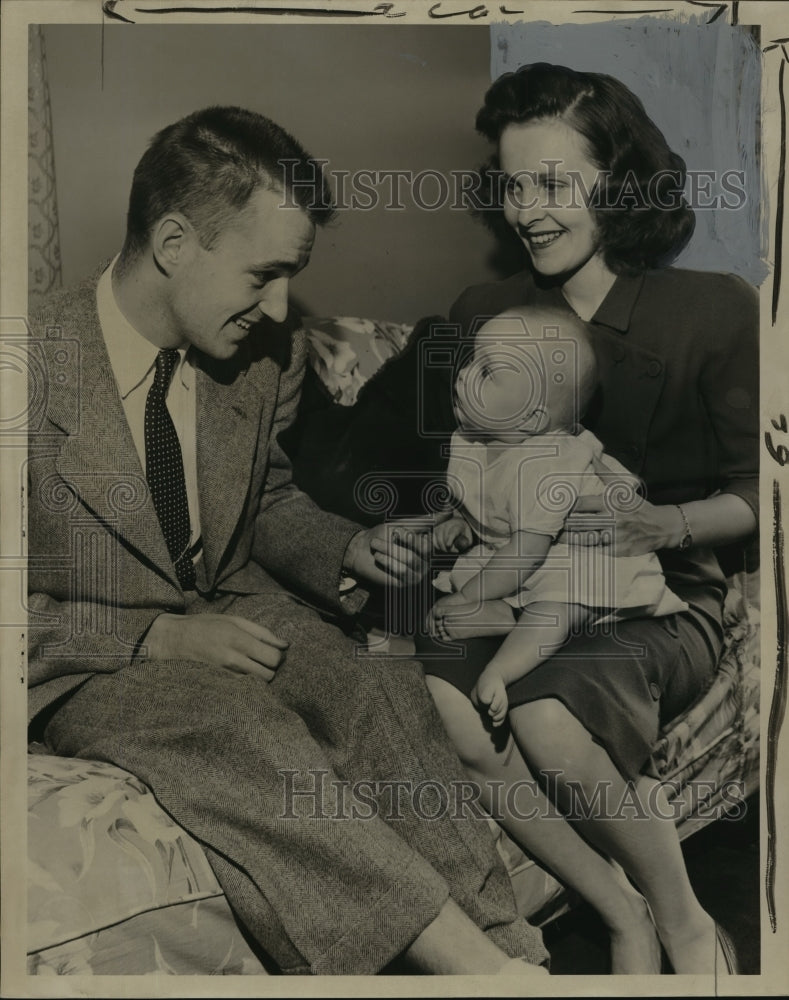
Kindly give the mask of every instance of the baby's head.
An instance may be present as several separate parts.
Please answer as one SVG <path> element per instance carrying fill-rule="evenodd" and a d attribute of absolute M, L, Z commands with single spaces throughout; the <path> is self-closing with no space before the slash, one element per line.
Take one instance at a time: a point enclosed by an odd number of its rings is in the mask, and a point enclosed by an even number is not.
<path fill-rule="evenodd" d="M 526 306 L 507 310 L 486 323 L 477 333 L 473 360 L 459 373 L 456 384 L 456 414 L 460 428 L 471 436 L 514 443 L 549 431 L 572 430 L 583 415 L 597 385 L 596 364 L 586 325 L 572 313 L 545 306 Z"/>

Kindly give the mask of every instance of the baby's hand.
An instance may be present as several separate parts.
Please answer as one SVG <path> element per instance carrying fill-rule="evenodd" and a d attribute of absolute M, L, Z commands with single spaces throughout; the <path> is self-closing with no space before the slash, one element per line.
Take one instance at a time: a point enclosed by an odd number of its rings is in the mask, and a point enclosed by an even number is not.
<path fill-rule="evenodd" d="M 472 532 L 465 519 L 455 513 L 451 518 L 436 526 L 433 531 L 433 543 L 435 551 L 449 553 L 457 553 L 465 551 L 472 546 L 474 540 Z"/>
<path fill-rule="evenodd" d="M 483 671 L 471 693 L 471 701 L 481 710 L 487 707 L 487 713 L 494 727 L 501 726 L 507 717 L 508 707 L 508 701 L 506 687 L 501 677 L 494 673 Z"/>

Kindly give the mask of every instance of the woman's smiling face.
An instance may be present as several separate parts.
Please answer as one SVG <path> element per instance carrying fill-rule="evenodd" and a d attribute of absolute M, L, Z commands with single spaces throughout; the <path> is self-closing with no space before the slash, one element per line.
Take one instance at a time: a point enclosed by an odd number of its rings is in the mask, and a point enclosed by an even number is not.
<path fill-rule="evenodd" d="M 531 122 L 510 124 L 503 130 L 499 142 L 499 159 L 507 184 L 504 207 L 505 218 L 519 236 L 529 254 L 535 270 L 544 275 L 556 276 L 576 273 L 600 251 L 595 217 L 588 207 L 588 197 L 601 170 L 590 160 L 583 137 L 561 119 L 545 119 Z"/>

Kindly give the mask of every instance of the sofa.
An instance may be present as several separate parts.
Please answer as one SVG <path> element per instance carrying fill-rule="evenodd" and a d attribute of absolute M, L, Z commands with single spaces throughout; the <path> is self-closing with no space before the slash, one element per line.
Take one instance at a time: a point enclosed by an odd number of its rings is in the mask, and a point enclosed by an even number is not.
<path fill-rule="evenodd" d="M 162 810 L 150 790 L 132 774 L 102 762 L 54 758 L 38 743 L 30 743 L 28 760 L 27 966 L 29 975 L 264 975 L 278 972 L 244 935 L 199 845 Z M 398 402 L 382 374 L 415 350 L 419 333 L 411 325 L 333 316 L 305 320 L 310 360 L 299 417 L 287 440 L 297 481 L 325 506 L 370 522 L 406 512 L 440 484 L 435 475 L 441 440 L 425 433 L 409 453 L 415 473 L 386 492 L 371 479 L 366 492 L 348 488 L 362 467 L 379 476 L 403 458 L 384 449 L 373 464 L 363 448 L 347 455 L 350 416 L 376 388 L 393 403 L 389 438 L 385 429 L 374 440 L 397 444 Z M 668 721 L 653 752 L 652 769 L 666 784 L 682 839 L 723 815 L 742 811 L 744 800 L 759 788 L 759 573 L 744 563 L 731 572 L 726 614 L 726 642 L 721 662 L 709 689 L 679 718 Z M 491 830 L 508 871 L 520 913 L 542 926 L 574 904 L 573 897 L 490 820 Z M 393 628 L 371 601 L 371 609 L 360 620 L 372 652 L 409 655 L 412 647 L 408 627 Z"/>

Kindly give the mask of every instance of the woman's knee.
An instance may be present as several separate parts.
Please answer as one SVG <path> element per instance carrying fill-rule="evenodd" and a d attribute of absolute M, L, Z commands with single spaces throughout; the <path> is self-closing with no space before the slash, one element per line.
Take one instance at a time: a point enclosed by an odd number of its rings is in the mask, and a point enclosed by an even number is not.
<path fill-rule="evenodd" d="M 578 725 L 577 721 L 562 702 L 555 698 L 543 698 L 515 706 L 510 711 L 510 722 L 516 739 L 524 750 L 547 753 L 555 749 L 564 756 L 573 724 Z"/>

